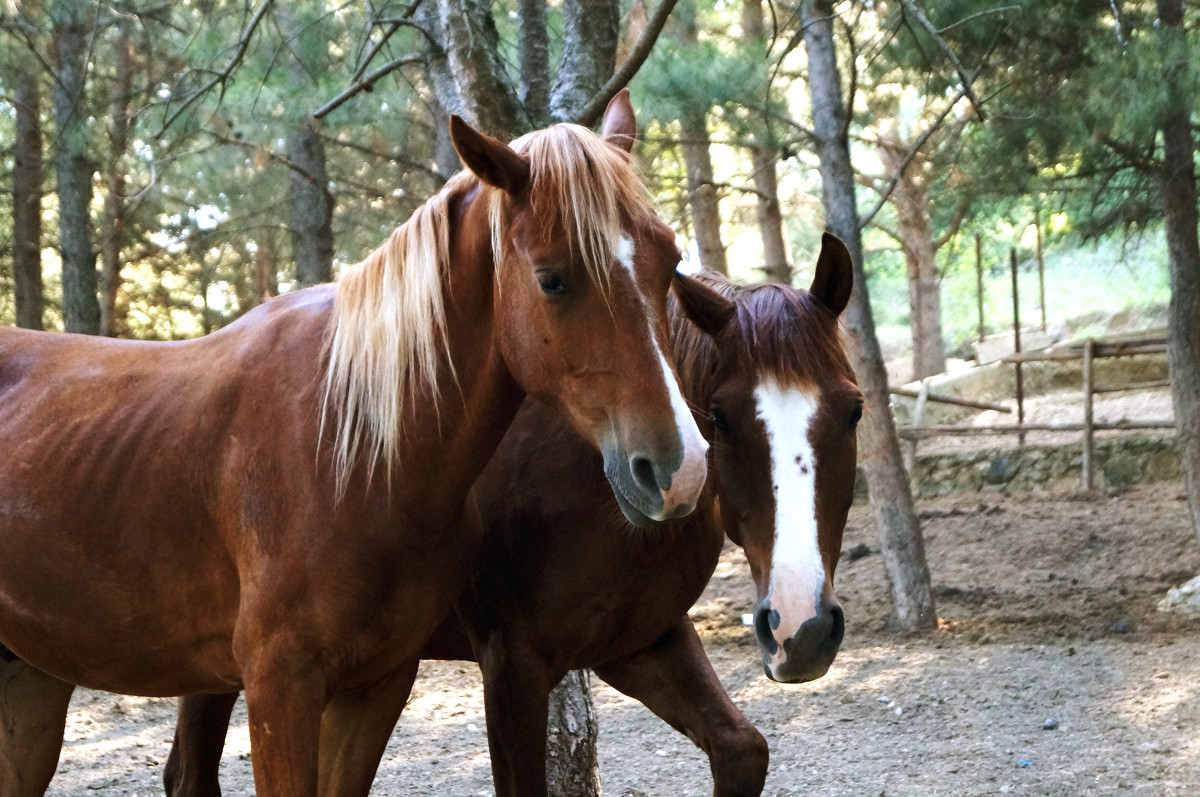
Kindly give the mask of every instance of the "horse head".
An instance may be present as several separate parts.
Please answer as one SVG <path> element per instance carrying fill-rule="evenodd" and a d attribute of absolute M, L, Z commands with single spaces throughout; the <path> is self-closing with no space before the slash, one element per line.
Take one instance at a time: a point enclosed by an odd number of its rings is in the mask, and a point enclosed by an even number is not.
<path fill-rule="evenodd" d="M 851 260 L 843 242 L 828 234 L 824 237 L 814 279 L 808 292 L 780 285 L 737 286 L 714 277 L 705 279 L 736 306 L 734 318 L 713 336 L 677 332 L 676 355 L 690 397 L 708 407 L 707 432 L 713 442 L 713 468 L 722 521 L 728 536 L 745 550 L 758 593 L 754 627 L 767 676 L 777 681 L 798 682 L 820 678 L 832 663 L 844 633 L 844 615 L 834 592 L 833 578 L 855 480 L 856 428 L 862 412 L 862 399 L 838 336 L 838 317 L 848 302 L 853 283 Z"/>
<path fill-rule="evenodd" d="M 659 219 L 629 155 L 637 128 L 626 90 L 609 103 L 601 138 L 581 126 L 562 124 L 521 137 L 509 146 L 483 135 L 458 118 L 452 119 L 451 137 L 465 165 L 488 187 L 485 198 L 496 279 L 494 285 L 500 355 L 517 383 L 530 394 L 558 409 L 574 428 L 603 453 L 605 473 L 626 518 L 639 525 L 686 515 L 693 509 L 705 481 L 707 447 L 681 394 L 668 345 L 666 299 L 680 254 L 671 230 Z"/>

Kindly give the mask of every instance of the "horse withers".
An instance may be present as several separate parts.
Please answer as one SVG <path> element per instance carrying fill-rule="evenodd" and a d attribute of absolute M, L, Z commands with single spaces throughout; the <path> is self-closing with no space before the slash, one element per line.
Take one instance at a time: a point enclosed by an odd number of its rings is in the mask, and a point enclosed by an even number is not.
<path fill-rule="evenodd" d="M 370 781 L 386 741 L 366 707 L 411 679 L 419 651 L 470 577 L 482 537 L 478 515 L 464 501 L 527 393 L 553 404 L 604 461 L 614 487 L 637 516 L 667 521 L 690 512 L 702 490 L 707 445 L 683 405 L 667 345 L 666 296 L 679 255 L 672 232 L 658 219 L 628 152 L 637 128 L 625 92 L 609 105 L 602 138 L 576 125 L 559 125 L 504 145 L 452 118 L 451 137 L 469 171 L 453 179 L 364 261 L 345 270 L 338 284 L 303 290 L 269 302 L 217 333 L 193 341 L 162 344 L 0 329 L 0 641 L 22 660 L 0 665 L 0 794 L 41 794 L 53 773 L 73 684 L 142 696 L 246 691 L 257 793 L 266 797 L 315 795 L 330 773 L 353 772 L 355 788 Z"/>
<path fill-rule="evenodd" d="M 856 432 L 863 401 L 839 340 L 837 319 L 849 299 L 853 278 L 849 254 L 840 240 L 826 235 L 809 292 L 780 285 L 739 286 L 714 276 L 701 277 L 706 290 L 681 282 L 671 307 L 670 329 L 685 396 L 699 414 L 714 451 L 710 482 L 693 516 L 663 524 L 641 519 L 633 528 L 605 485 L 599 456 L 546 405 L 528 400 L 474 490 L 487 532 L 478 568 L 455 610 L 422 651 L 426 658 L 477 659 L 483 672 L 488 733 L 496 795 L 518 797 L 545 795 L 547 696 L 569 669 L 587 667 L 691 738 L 709 755 L 716 796 L 759 795 L 765 781 L 768 753 L 765 741 L 731 702 L 709 662 L 686 612 L 702 592 L 716 565 L 726 534 L 743 547 L 759 592 L 756 632 L 767 676 L 791 683 L 818 678 L 828 671 L 845 632 L 832 584 L 855 478 Z M 225 729 L 236 695 L 185 697 L 166 778 L 171 797 L 216 793 L 216 773 Z M 408 684 L 396 688 L 391 705 L 377 704 L 382 727 L 400 717 Z"/>

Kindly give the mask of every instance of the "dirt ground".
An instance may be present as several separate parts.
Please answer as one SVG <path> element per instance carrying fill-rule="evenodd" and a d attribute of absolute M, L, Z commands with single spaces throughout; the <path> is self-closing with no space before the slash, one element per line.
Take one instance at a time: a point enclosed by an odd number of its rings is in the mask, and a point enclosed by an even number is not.
<path fill-rule="evenodd" d="M 769 740 L 772 757 L 766 795 L 1196 795 L 1200 783 L 1200 623 L 1154 610 L 1165 591 L 1200 572 L 1200 547 L 1188 529 L 1180 489 L 1158 487 L 1115 496 L 1011 499 L 976 495 L 920 503 L 941 630 L 913 639 L 889 631 L 885 573 L 878 553 L 840 563 L 836 584 L 847 615 L 847 640 L 829 675 L 811 684 L 783 686 L 764 679 L 751 633 L 740 618 L 752 608 L 753 592 L 744 558 L 731 546 L 693 615 L 723 683 L 743 710 Z M 473 664 L 427 663 L 375 783 L 381 795 L 491 795 L 480 685 Z M 78 691 L 69 721 L 67 740 L 51 795 L 156 795 L 159 783 L 173 728 L 173 702 Z M 645 797 L 712 794 L 706 758 L 638 704 L 598 683 L 601 770 L 606 794 Z M 253 794 L 245 716 L 239 706 L 221 770 L 226 795 Z M 877 548 L 869 507 L 854 508 L 843 548 Z"/>

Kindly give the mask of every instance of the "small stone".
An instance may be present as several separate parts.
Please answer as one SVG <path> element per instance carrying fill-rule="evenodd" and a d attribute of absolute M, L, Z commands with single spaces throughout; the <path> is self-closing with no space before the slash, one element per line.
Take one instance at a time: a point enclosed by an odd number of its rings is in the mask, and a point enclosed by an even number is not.
<path fill-rule="evenodd" d="M 1057 730 L 1060 726 L 1060 720 L 1056 717 L 1052 717 L 1045 720 L 1041 726 L 1043 730 Z"/>
<path fill-rule="evenodd" d="M 873 551 L 864 543 L 860 543 L 845 551 L 842 555 L 846 560 L 852 562 L 870 555 Z"/>
<path fill-rule="evenodd" d="M 1133 624 L 1129 621 L 1125 619 L 1121 619 L 1114 623 L 1111 629 L 1114 633 L 1121 634 L 1125 634 L 1130 633 L 1133 629 Z"/>

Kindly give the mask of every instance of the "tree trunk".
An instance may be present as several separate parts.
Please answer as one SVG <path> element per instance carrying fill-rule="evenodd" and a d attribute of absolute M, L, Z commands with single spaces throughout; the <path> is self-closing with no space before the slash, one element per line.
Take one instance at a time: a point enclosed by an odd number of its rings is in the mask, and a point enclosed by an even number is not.
<path fill-rule="evenodd" d="M 428 101 L 434 125 L 434 163 L 435 169 L 442 182 L 446 181 L 463 167 L 449 135 L 449 112 L 442 106 L 440 98 L 435 92 L 429 97 Z"/>
<path fill-rule="evenodd" d="M 859 428 L 860 458 L 867 480 L 892 595 L 894 619 L 903 630 L 914 631 L 935 628 L 937 622 L 924 547 L 891 411 L 886 372 L 874 327 L 863 263 L 861 232 L 855 198 L 854 176 L 850 161 L 847 112 L 843 103 L 833 32 L 833 9 L 830 0 L 806 0 L 802 5 L 801 21 L 806 46 L 814 132 L 822 180 L 822 197 L 828 229 L 845 241 L 852 255 L 856 283 L 846 315 L 850 356 L 868 409 Z"/>
<path fill-rule="evenodd" d="M 105 336 L 117 336 L 124 326 L 123 313 L 118 312 L 117 296 L 121 283 L 121 256 L 127 226 L 125 192 L 126 185 L 124 159 L 128 144 L 130 120 L 128 111 L 131 97 L 133 49 L 127 26 L 123 22 L 118 24 L 117 36 L 114 43 L 116 75 L 111 104 L 110 145 L 105 204 L 105 231 L 101 248 L 100 295 L 101 331 Z"/>
<path fill-rule="evenodd" d="M 913 377 L 919 379 L 944 372 L 947 368 L 942 326 L 940 278 L 936 262 L 937 246 L 933 237 L 927 186 L 929 166 L 927 159 L 918 152 L 901 175 L 894 188 L 890 200 L 897 214 L 895 232 L 906 259 L 910 306 L 910 323 L 913 348 Z M 909 148 L 894 132 L 881 135 L 878 151 L 882 162 L 891 175 L 897 173 Z"/>
<path fill-rule="evenodd" d="M 763 270 L 768 281 L 790 284 L 792 276 L 778 195 L 777 172 L 779 149 L 770 139 L 767 124 L 754 124 L 754 142 L 750 147 L 754 182 L 757 198 L 756 203 L 757 217 L 763 249 Z M 766 55 L 764 20 L 761 0 L 744 0 L 742 10 L 743 38 L 748 51 Z M 762 99 L 765 105 L 768 99 L 765 95 Z"/>
<path fill-rule="evenodd" d="M 559 69 L 551 95 L 550 110 L 552 118 L 558 122 L 576 119 L 613 74 L 619 37 L 620 15 L 619 3 L 615 0 L 564 0 L 563 7 L 564 18 L 563 47 L 559 62 Z"/>
<path fill-rule="evenodd" d="M 507 68 L 500 56 L 498 46 L 499 37 L 491 13 L 491 4 L 485 0 L 439 0 L 440 39 L 443 43 L 448 71 L 467 121 L 485 133 L 506 140 L 530 128 L 529 118 L 517 98 L 516 91 L 507 78 Z M 442 96 L 443 106 L 454 113 L 458 111 L 447 97 Z"/>
<path fill-rule="evenodd" d="M 254 257 L 255 272 L 254 283 L 255 304 L 260 304 L 270 297 L 278 294 L 278 272 L 275 248 L 272 236 L 268 234 L 262 236 L 256 241 L 257 245 Z"/>
<path fill-rule="evenodd" d="M 755 145 L 751 149 L 754 183 L 757 197 L 756 204 L 757 218 L 763 249 L 763 270 L 767 281 L 791 284 L 792 270 L 787 257 L 787 247 L 783 230 L 783 220 L 778 197 L 777 175 L 778 148 Z"/>
<path fill-rule="evenodd" d="M 692 221 L 702 268 L 728 276 L 726 253 L 721 234 L 721 219 L 719 207 L 719 196 L 714 184 L 713 170 L 709 148 L 709 139 L 705 110 L 687 110 L 681 117 L 682 149 L 685 163 Z"/>
<path fill-rule="evenodd" d="M 85 105 L 85 87 L 91 5 L 71 0 L 55 0 L 51 7 L 52 35 L 55 75 L 53 99 L 56 134 L 55 164 L 59 205 L 59 240 L 62 263 L 63 317 L 66 331 L 93 334 L 100 332 L 100 309 L 97 293 L 96 255 L 93 249 L 90 210 L 94 167 L 88 156 L 89 135 Z"/>
<path fill-rule="evenodd" d="M 287 138 L 287 156 L 295 168 L 290 169 L 288 194 L 289 214 L 289 229 L 296 268 L 296 283 L 301 287 L 332 281 L 333 240 L 332 225 L 333 199 L 329 189 L 324 147 L 314 127 L 314 121 L 293 127 Z"/>
<path fill-rule="evenodd" d="M 13 101 L 15 112 L 15 129 L 13 183 L 13 250 L 16 320 L 18 326 L 31 329 L 43 330 L 44 293 L 41 266 L 42 231 L 41 204 L 44 167 L 40 113 L 41 99 L 37 62 L 26 53 L 14 49 L 15 70 L 13 74 Z"/>
<path fill-rule="evenodd" d="M 1185 88 L 1189 79 L 1189 55 L 1184 27 L 1182 0 L 1158 0 L 1161 44 L 1164 54 L 1164 80 L 1169 92 L 1171 107 L 1163 124 L 1164 152 L 1162 199 L 1165 213 L 1171 293 L 1168 323 L 1168 355 L 1172 392 L 1187 499 L 1194 530 L 1200 538 L 1200 240 L 1198 236 L 1197 188 L 1194 166 L 1194 147 L 1190 127 L 1191 99 Z"/>
<path fill-rule="evenodd" d="M 570 672 L 550 695 L 548 723 L 549 731 L 547 742 L 547 793 L 556 797 L 599 797 L 601 793 L 596 744 L 598 733 L 598 726 L 593 702 L 589 687 L 589 676 L 587 670 L 576 670 Z"/>
<path fill-rule="evenodd" d="M 523 104 L 532 124 L 540 126 L 550 121 L 549 43 L 546 24 L 547 8 L 546 0 L 519 0 L 518 8 L 519 56 L 520 82 L 517 95 Z"/>

